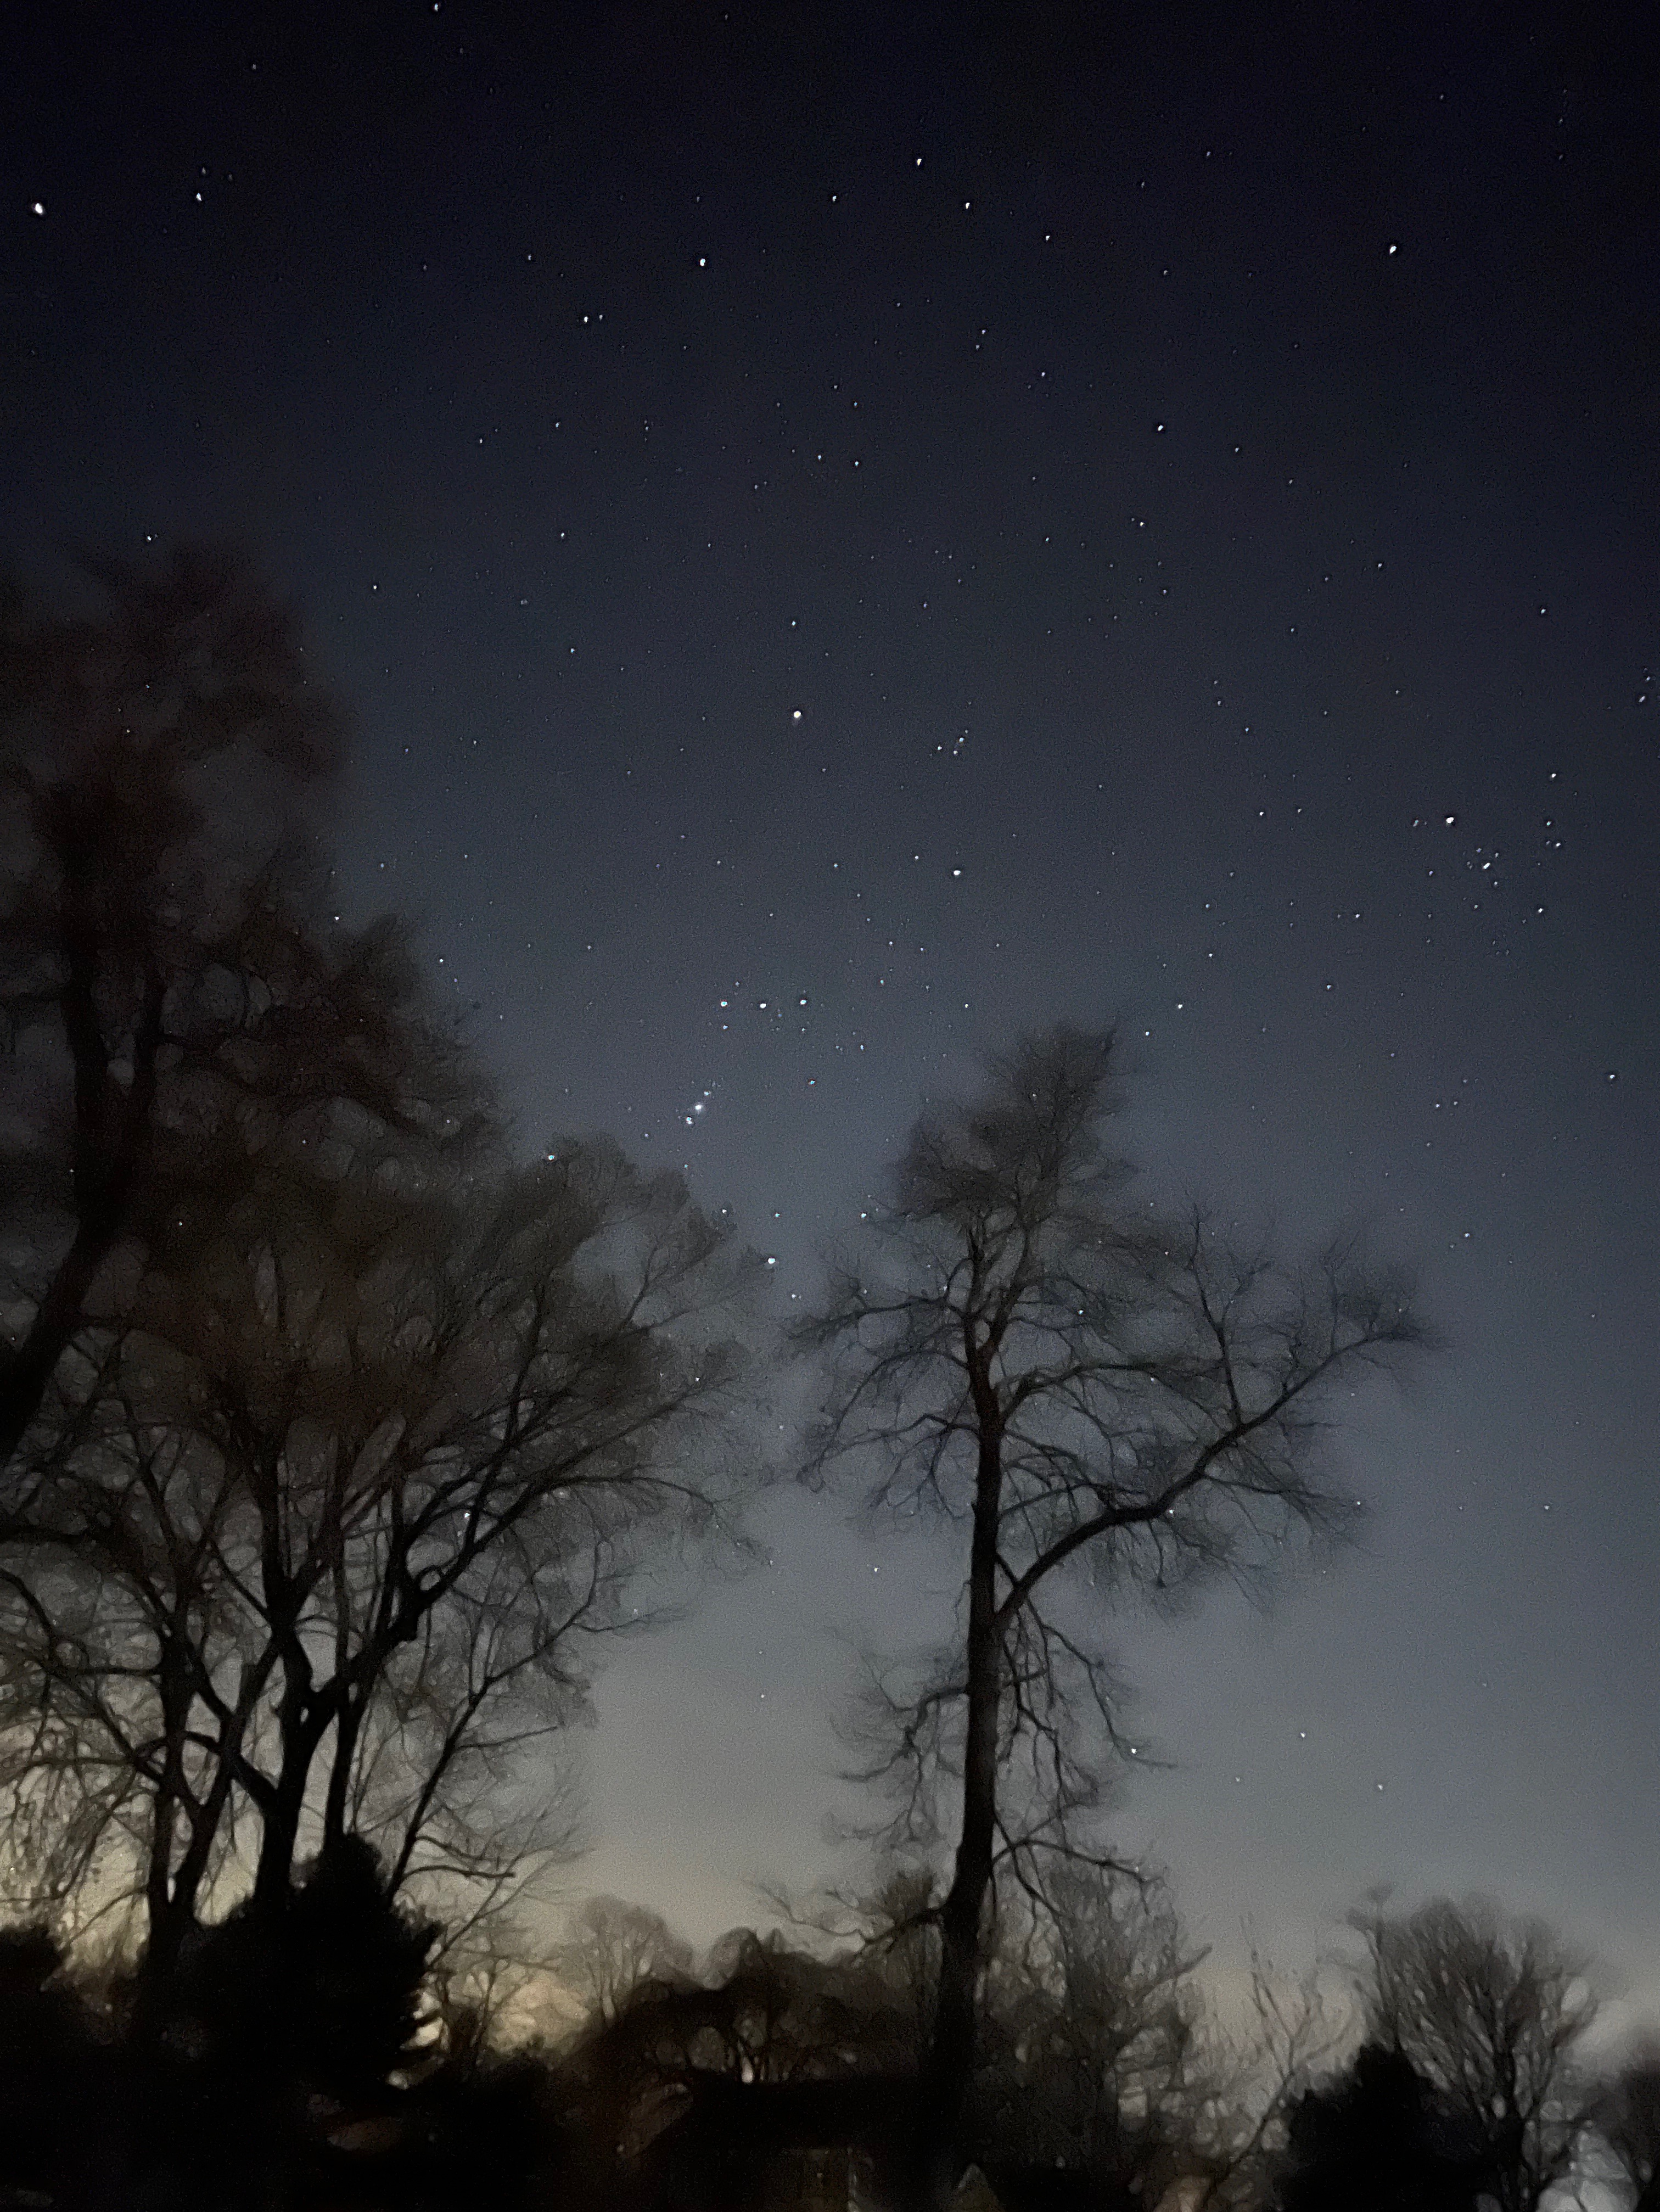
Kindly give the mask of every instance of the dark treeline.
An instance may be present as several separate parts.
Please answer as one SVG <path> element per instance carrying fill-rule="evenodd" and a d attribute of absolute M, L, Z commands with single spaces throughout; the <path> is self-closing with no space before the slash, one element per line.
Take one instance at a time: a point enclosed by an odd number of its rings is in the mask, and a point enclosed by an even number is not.
<path fill-rule="evenodd" d="M 775 2202 L 1128 2205 L 1534 2207 L 1597 2165 L 1651 2206 L 1660 2100 L 1647 2060 L 1597 2087 L 1582 2062 L 1591 2004 L 1584 1971 L 1548 1933 L 1475 1905 L 1363 1916 L 1351 2014 L 1258 1975 L 1243 2025 L 1218 2018 L 1162 1887 L 1114 1855 L 1105 1815 L 1126 1755 L 1104 1639 L 1122 1607 L 1223 1573 L 1262 1577 L 1346 1524 L 1329 1456 L 1334 1400 L 1429 1344 L 1407 1279 L 1344 1243 L 1298 1260 L 1148 1204 L 1108 1143 L 1116 1092 L 1110 1036 L 1053 1028 L 993 1059 L 973 1099 L 927 1109 L 816 1316 L 778 1340 L 733 1224 L 593 1136 L 522 1148 L 392 921 L 343 926 L 318 828 L 341 758 L 343 717 L 311 680 L 294 618 L 237 560 L 188 550 L 156 567 L 98 566 L 87 613 L 0 599 L 5 1301 L 0 1369 L 0 1816 L 9 1930 L 0 1936 L 0 2185 L 13 2202 L 83 2206 L 582 2204 L 658 2212 Z M 551 1959 L 530 1939 L 536 1881 L 572 1844 L 559 1747 L 608 1638 L 649 1616 L 666 1564 L 740 1550 L 744 1498 L 769 1472 L 751 1414 L 782 1358 L 812 1361 L 821 1395 L 799 1471 L 885 1516 L 960 1532 L 963 1595 L 951 1639 L 876 1676 L 853 1725 L 872 1805 L 870 1895 L 821 1903 L 791 1937 L 736 1933 L 702 1960 L 641 1908 L 594 1905 Z M 550 1990 L 580 2005 L 550 2030 Z"/>

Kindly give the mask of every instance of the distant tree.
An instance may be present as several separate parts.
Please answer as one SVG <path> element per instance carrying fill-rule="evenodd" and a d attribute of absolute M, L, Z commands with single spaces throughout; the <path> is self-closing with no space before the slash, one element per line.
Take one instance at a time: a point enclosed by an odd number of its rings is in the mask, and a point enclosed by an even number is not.
<path fill-rule="evenodd" d="M 1000 1877 L 1045 1903 L 1058 1863 L 1111 1863 L 1089 1833 L 1118 1744 L 1112 1685 L 1091 1622 L 1134 1584 L 1164 1590 L 1203 1570 L 1243 1570 L 1277 1559 L 1298 1529 L 1341 1524 L 1347 1510 L 1320 1470 L 1330 1400 L 1426 1338 L 1404 1281 L 1337 1247 L 1306 1267 L 1232 1249 L 1203 1216 L 1177 1224 L 1129 1200 L 1104 1138 L 1113 1098 L 1111 1038 L 1063 1029 L 1030 1038 L 990 1064 L 985 1090 L 970 1103 L 929 1110 L 915 1127 L 866 1245 L 836 1273 L 826 1306 L 799 1334 L 833 1359 L 825 1415 L 812 1444 L 809 1472 L 879 1467 L 865 1493 L 873 1513 L 962 1525 L 968 1547 L 958 1631 L 927 1674 L 879 1683 L 873 1701 L 878 1743 L 866 1773 L 897 1793 L 890 1839 L 923 1851 L 950 1838 L 952 1874 L 939 1911 L 940 1971 L 930 2058 L 935 2112 L 946 2140 L 958 2134 L 972 2069 L 989 1901 Z"/>
<path fill-rule="evenodd" d="M 690 1979 L 695 1958 L 691 1945 L 654 1911 L 609 1895 L 592 1897 L 571 1916 L 564 1941 L 555 1948 L 550 1963 L 563 1986 L 581 2004 L 590 2027 L 603 2027 L 614 2021 L 635 1992 L 646 1984 L 672 1984 Z"/>
<path fill-rule="evenodd" d="M 888 2136 L 899 2112 L 906 2141 L 913 2138 L 916 2014 L 908 1988 L 887 1977 L 888 1957 L 876 1946 L 799 1947 L 782 1932 L 736 1929 L 716 1941 L 695 1974 L 678 1967 L 642 1976 L 609 2012 L 601 2001 L 563 2054 L 559 2073 L 561 2107 L 573 2141 L 587 2146 L 590 2197 L 628 2197 L 629 2178 L 648 2148 L 685 2123 L 676 2140 L 703 2179 L 691 2195 L 686 2174 L 666 2201 L 688 2203 L 711 2190 L 718 2205 L 747 2202 L 743 2172 L 782 2151 L 851 2146 L 842 2128 Z M 639 1930 L 654 1956 L 662 1956 L 655 1929 Z"/>
<path fill-rule="evenodd" d="M 1503 2212 L 1535 2212 L 1548 2193 L 1572 2173 L 1594 2117 L 1595 2101 L 1576 2066 L 1577 2054 L 1596 2010 L 1584 1963 L 1541 1923 L 1506 1917 L 1482 1901 L 1462 1905 L 1438 1899 L 1409 1914 L 1389 1916 L 1377 1909 L 1356 1916 L 1368 1953 L 1364 1997 L 1369 2039 L 1382 2048 L 1402 2054 L 1478 2146 L 1487 2190 Z"/>
<path fill-rule="evenodd" d="M 938 1896 L 934 1873 L 926 1867 L 903 1865 L 887 1868 L 874 1890 L 851 1899 L 834 1897 L 812 1924 L 837 1941 L 853 1971 L 879 1990 L 900 2027 L 893 2063 L 919 2067 L 927 2045 L 939 1974 Z"/>
<path fill-rule="evenodd" d="M 1185 2125 L 1177 2135 L 1180 2170 L 1195 2176 L 1199 2186 L 1189 2195 L 1191 2212 L 1256 2212 L 1272 2197 L 1294 2116 L 1310 2086 L 1330 2080 L 1337 2052 L 1352 2041 L 1353 2017 L 1330 2002 L 1316 1969 L 1290 1983 L 1258 1954 L 1252 1954 L 1248 2007 L 1224 2027 L 1212 2014 L 1209 2063 L 1196 2070 L 1201 2094 L 1189 2102 Z"/>
<path fill-rule="evenodd" d="M 1488 2180 L 1482 2137 L 1415 2069 L 1402 2051 L 1368 2043 L 1336 2077 L 1305 2092 L 1291 2113 L 1282 2179 L 1275 2199 L 1280 2212 L 1475 2212 Z"/>
<path fill-rule="evenodd" d="M 739 1928 L 716 1940 L 697 1974 L 678 1964 L 679 1946 L 660 1957 L 660 1972 L 641 1976 L 612 2007 L 596 2006 L 576 2045 L 581 2069 L 612 2083 L 631 2081 L 630 2096 L 698 2075 L 720 2075 L 742 2082 L 781 2082 L 896 2069 L 909 2053 L 907 2012 L 863 1951 L 825 1953 L 796 1948 L 783 1932 Z"/>
<path fill-rule="evenodd" d="M 599 2000 L 567 2055 L 562 2081 L 583 2140 L 616 2149 L 611 2185 L 669 2130 L 694 2166 L 720 2144 L 764 2159 L 781 2148 L 879 2154 L 903 2196 L 915 2180 L 909 2161 L 927 2131 L 918 2081 L 935 1947 L 922 1884 L 911 1875 L 887 1881 L 874 1899 L 836 1914 L 842 1940 L 826 1945 L 826 1913 L 815 1915 L 806 1945 L 782 1932 L 735 1929 L 712 1946 L 698 1972 L 642 1973 L 617 2003 Z M 1128 1884 L 1110 1893 L 1081 1873 L 1067 1920 L 1002 1923 L 991 1972 L 968 2149 L 988 2170 L 1002 2176 L 1067 2173 L 1082 2203 L 1118 2203 L 1127 2187 L 1156 2201 L 1215 2085 L 1189 1952 L 1160 1894 Z M 606 1970 L 620 1948 L 627 1975 L 660 1950 L 654 1917 L 604 1914 L 600 1966 Z M 736 2179 L 711 2183 L 714 2202 L 741 2201 Z"/>
<path fill-rule="evenodd" d="M 340 757 L 343 717 L 308 672 L 294 616 L 234 556 L 186 549 L 160 567 L 111 562 L 88 564 L 103 606 L 89 616 L 43 612 L 14 586 L 0 595 L 0 788 L 6 795 L 0 847 L 0 1016 L 9 1043 L 0 1164 L 10 1340 L 0 1351 L 0 1468 L 13 1455 L 59 1361 L 87 1318 L 119 1297 L 119 1268 L 171 1220 L 179 1193 L 212 1184 L 225 1136 L 234 1152 L 320 1101 L 350 1099 L 387 1120 L 443 1121 L 446 1041 L 410 1005 L 413 972 L 392 929 L 346 933 L 324 914 L 322 872 L 309 853 L 301 803 L 330 779 Z"/>
<path fill-rule="evenodd" d="M 974 2155 L 983 2166 L 1000 2161 L 1067 2169 L 1145 2194 L 1164 2152 L 1193 2138 L 1198 2114 L 1221 2087 L 1194 1974 L 1201 1958 L 1185 1941 L 1169 1898 L 1160 1886 L 1080 1865 L 1061 1869 L 1050 1883 L 1049 1911 L 1004 1914 L 989 1968 L 973 2099 Z"/>
<path fill-rule="evenodd" d="M 1631 2192 L 1632 2212 L 1660 2212 L 1660 2046 L 1646 2042 L 1628 2053 L 1606 2086 L 1598 2105 L 1597 2124 L 1620 2176 Z"/>
<path fill-rule="evenodd" d="M 887 1972 L 896 1954 L 861 1948 L 824 1954 L 794 1946 L 782 1931 L 733 1930 L 710 1948 L 705 1973 L 727 2007 L 725 2068 L 744 2081 L 772 2081 L 899 2072 L 915 2062 L 914 2010 L 905 1978 Z"/>

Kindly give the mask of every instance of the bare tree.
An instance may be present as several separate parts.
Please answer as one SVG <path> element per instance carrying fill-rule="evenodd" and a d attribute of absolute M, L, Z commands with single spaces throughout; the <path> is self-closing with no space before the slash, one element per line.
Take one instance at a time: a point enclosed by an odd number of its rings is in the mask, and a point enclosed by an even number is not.
<path fill-rule="evenodd" d="M 915 2015 L 906 1990 L 883 1971 L 887 1958 L 878 1945 L 798 1948 L 782 1932 L 738 1928 L 715 1941 L 696 1975 L 681 1963 L 684 1954 L 653 1915 L 601 1899 L 595 1927 L 576 1937 L 581 1956 L 566 1966 L 597 1993 L 587 2021 L 566 2056 L 564 2084 L 581 2131 L 606 2160 L 638 2150 L 672 2118 L 714 2095 L 753 2142 L 787 2110 L 815 2129 L 863 2129 L 881 2113 L 911 2119 Z M 732 2106 L 725 2091 L 757 2092 Z M 774 2101 L 764 2092 L 801 2092 Z"/>
<path fill-rule="evenodd" d="M 344 719 L 308 672 L 295 617 L 233 556 L 185 550 L 160 568 L 111 562 L 88 564 L 104 607 L 93 617 L 40 612 L 14 587 L 0 599 L 0 1025 L 8 1039 L 0 1170 L 3 1176 L 7 1342 L 0 1352 L 0 1469 L 13 1455 L 64 1352 L 90 1313 L 106 1316 L 124 1257 L 143 1250 L 176 1220 L 181 1200 L 213 1192 L 216 1176 L 283 1118 L 325 1099 L 351 1099 L 386 1119 L 442 1126 L 448 1106 L 446 1040 L 415 1012 L 414 972 L 392 928 L 343 932 L 324 913 L 325 876 L 309 853 L 301 802 L 329 781 L 340 757 Z"/>
<path fill-rule="evenodd" d="M 1254 1950 L 1250 1962 L 1249 2009 L 1242 2019 L 1214 2037 L 1205 2093 L 1189 2102 L 1183 2147 L 1189 2168 L 1197 2185 L 1190 2195 L 1198 2212 L 1227 2212 L 1227 2207 L 1259 2207 L 1267 2199 L 1272 2178 L 1281 2166 L 1296 2113 L 1315 2082 L 1329 2076 L 1334 2059 L 1350 2038 L 1353 2022 L 1346 2009 L 1329 2002 L 1316 1968 L 1292 1983 Z"/>
<path fill-rule="evenodd" d="M 1059 1870 L 1051 1883 L 1050 1911 L 1004 1911 L 987 1979 L 981 2052 L 973 2098 L 976 2127 L 989 2154 L 1046 2166 L 1059 2165 L 1145 2194 L 1168 2147 L 1192 2134 L 1195 2112 L 1217 2089 L 1215 2051 L 1194 1976 L 1201 1957 L 1187 1943 L 1163 1885 L 1074 1864 Z"/>
<path fill-rule="evenodd" d="M 836 1273 L 826 1306 L 800 1335 L 834 1360 L 826 1413 L 812 1446 L 812 1475 L 846 1462 L 867 1475 L 866 1501 L 873 1513 L 963 1526 L 968 1547 L 958 1630 L 930 1672 L 879 1682 L 875 1717 L 884 1741 L 866 1771 L 898 1795 L 891 1835 L 924 1850 L 950 1837 L 952 1874 L 939 1913 L 941 1967 L 930 2060 L 936 2111 L 947 2136 L 955 2132 L 970 2076 L 989 1900 L 1004 1875 L 1041 1905 L 1057 1862 L 1112 1863 L 1090 1833 L 1117 1744 L 1113 1685 L 1098 1644 L 1098 1622 L 1131 1585 L 1164 1589 L 1204 1569 L 1245 1571 L 1278 1559 L 1298 1530 L 1341 1525 L 1349 1508 L 1323 1477 L 1323 1413 L 1333 1395 L 1425 1340 L 1405 1282 L 1336 1247 L 1305 1267 L 1231 1249 L 1202 1216 L 1173 1225 L 1130 1201 L 1103 1137 L 1113 1102 L 1110 1036 L 1062 1029 L 1028 1039 L 990 1065 L 985 1091 L 970 1103 L 927 1112 L 915 1127 L 865 1249 Z"/>
<path fill-rule="evenodd" d="M 889 1866 L 873 1892 L 850 1899 L 830 1896 L 825 1910 L 809 1919 L 792 1910 L 789 1917 L 835 1939 L 880 1992 L 903 2032 L 896 2039 L 894 2063 L 914 2071 L 927 2050 L 938 1978 L 938 1887 L 933 1870 L 915 1865 Z"/>
<path fill-rule="evenodd" d="M 1401 2053 L 1450 2107 L 1481 2147 L 1489 2187 L 1503 2212 L 1535 2212 L 1550 2191 L 1572 2173 L 1595 2115 L 1595 2100 L 1576 2071 L 1576 2053 L 1596 2014 L 1587 1965 L 1541 1923 L 1506 1917 L 1487 1904 L 1435 1900 L 1410 1914 L 1392 1917 L 1375 1910 L 1355 1917 L 1369 1953 L 1365 2002 L 1369 2039 Z"/>
<path fill-rule="evenodd" d="M 35 1455 L 27 1523 L 6 1552 L 12 1780 L 40 1826 L 70 1813 L 78 1843 L 59 1870 L 70 1881 L 94 1871 L 97 1847 L 140 1854 L 152 1954 L 164 1970 L 230 1851 L 248 1839 L 256 1902 L 275 1908 L 289 1895 L 299 1856 L 362 1837 L 380 1845 L 390 1887 L 473 1884 L 477 1909 L 498 1910 L 530 1847 L 551 1842 L 542 1806 L 513 1815 L 528 1747 L 580 1708 L 596 1643 L 638 1619 L 623 1598 L 649 1543 L 721 1533 L 745 1473 L 725 1434 L 742 1360 L 732 1328 L 751 1264 L 672 1177 L 643 1178 L 605 1144 L 576 1144 L 526 1170 L 467 1168 L 447 1182 L 338 1121 L 274 1147 L 219 1224 L 148 1269 L 131 1323 L 95 1362 L 66 1370 L 47 1453 Z"/>
<path fill-rule="evenodd" d="M 581 2004 L 590 2029 L 613 2023 L 635 1991 L 649 1982 L 670 1985 L 690 1979 L 694 1960 L 692 1947 L 659 1915 L 649 1909 L 606 1894 L 590 1898 L 571 1917 L 564 1940 L 555 1950 L 551 1962 L 562 1984 Z"/>
<path fill-rule="evenodd" d="M 187 1924 L 232 1848 L 233 1771 L 205 1746 L 196 1723 L 195 1674 L 204 1667 L 221 1678 L 241 1656 L 213 1556 L 227 1498 L 196 1492 L 176 1443 L 139 1431 L 124 1462 L 101 1454 L 100 1475 L 54 1482 L 46 1504 L 37 1491 L 26 1537 L 10 1529 L 0 1571 L 0 1761 L 10 1902 L 58 1910 L 91 1896 L 105 1913 L 142 1897 L 152 1943 L 168 1948 L 173 1923 Z"/>

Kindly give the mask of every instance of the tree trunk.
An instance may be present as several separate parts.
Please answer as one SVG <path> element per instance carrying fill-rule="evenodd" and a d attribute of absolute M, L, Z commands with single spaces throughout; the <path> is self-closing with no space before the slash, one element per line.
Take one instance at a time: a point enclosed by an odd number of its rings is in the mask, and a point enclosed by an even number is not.
<path fill-rule="evenodd" d="M 356 1751 L 363 1717 L 362 1706 L 349 1696 L 341 1698 L 335 1725 L 335 1747 L 324 1805 L 323 1850 L 331 1853 L 345 1839 L 350 1810 L 350 1786 Z"/>
<path fill-rule="evenodd" d="M 280 1911 L 290 1892 L 309 1780 L 317 1750 L 333 1717 L 329 1706 L 313 1705 L 304 1693 L 291 1688 L 285 1697 L 278 1721 L 283 1755 L 269 1803 L 261 1807 L 262 1830 L 252 1893 L 254 1910 L 264 1912 Z"/>
<path fill-rule="evenodd" d="M 70 956 L 63 1013 L 75 1069 L 74 1198 L 76 1229 L 21 1342 L 0 1364 L 0 1471 L 9 1464 L 39 1410 L 58 1362 L 81 1324 L 93 1285 L 120 1235 L 141 1152 L 149 1138 L 165 994 L 160 976 L 148 975 L 143 1011 L 133 1043 L 133 1073 L 125 1093 L 112 1085 L 97 1012 L 96 936 L 83 920 L 65 927 Z"/>
<path fill-rule="evenodd" d="M 180 1819 L 187 1818 L 191 1802 L 185 1770 L 185 1741 L 192 1696 L 186 1666 L 176 1629 L 163 1635 L 156 1669 L 164 1750 L 162 1769 L 153 1802 L 145 1888 L 146 1914 L 146 1971 L 155 1966 L 163 1977 L 172 1973 L 183 1934 L 176 1929 L 178 1893 L 174 1876 L 174 1857 Z"/>
<path fill-rule="evenodd" d="M 979 1988 L 983 1964 L 983 1929 L 994 1859 L 1001 1667 L 996 1613 L 995 1573 L 1000 1494 L 1000 1435 L 995 1421 L 982 1417 L 969 1585 L 967 1689 L 962 1824 L 951 1885 L 942 1909 L 939 1983 L 927 2072 L 934 2143 L 930 2190 L 937 2202 L 953 2185 L 976 2051 Z"/>
<path fill-rule="evenodd" d="M 0 1378 L 0 1469 L 9 1462 L 40 1407 L 58 1363 L 82 1323 L 88 1297 L 114 1241 L 114 1221 L 100 1216 L 82 1224 L 56 1272 L 21 1344 L 5 1358 Z"/>
<path fill-rule="evenodd" d="M 256 1911 L 267 1913 L 280 1911 L 291 1891 L 305 1797 L 305 1771 L 303 1768 L 294 1774 L 284 1774 L 279 1780 L 270 1805 L 262 1811 L 261 1835 L 252 1891 L 252 1903 Z"/>
<path fill-rule="evenodd" d="M 186 1941 L 198 1924 L 192 1903 L 175 1893 L 162 1899 L 150 1899 L 148 1913 L 146 1939 L 140 1972 L 141 1983 L 148 1991 L 161 1991 L 172 1984 Z"/>

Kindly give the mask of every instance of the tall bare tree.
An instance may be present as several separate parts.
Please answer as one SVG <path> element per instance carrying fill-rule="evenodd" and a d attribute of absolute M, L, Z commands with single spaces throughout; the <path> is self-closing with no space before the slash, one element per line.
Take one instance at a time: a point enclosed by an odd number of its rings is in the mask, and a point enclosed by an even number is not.
<path fill-rule="evenodd" d="M 1042 1904 L 1057 1863 L 1111 1863 L 1091 1832 L 1117 1742 L 1113 1685 L 1098 1640 L 1100 1627 L 1134 1585 L 1164 1589 L 1207 1569 L 1247 1570 L 1277 1560 L 1298 1531 L 1341 1525 L 1352 1507 L 1326 1477 L 1326 1419 L 1332 1397 L 1426 1339 L 1405 1281 L 1336 1246 L 1305 1266 L 1231 1249 L 1203 1216 L 1173 1224 L 1132 1200 L 1104 1139 L 1115 1100 L 1110 1036 L 1058 1028 L 992 1061 L 978 1097 L 927 1112 L 915 1127 L 865 1246 L 836 1272 L 827 1304 L 800 1336 L 831 1361 L 825 1413 L 812 1443 L 811 1474 L 850 1464 L 873 1514 L 960 1526 L 967 1549 L 957 1631 L 928 1670 L 879 1682 L 873 1698 L 880 1745 L 866 1772 L 897 1792 L 893 1838 L 924 1849 L 948 1840 L 952 1874 L 939 1913 L 942 1957 L 930 2057 L 933 2109 L 947 2141 L 957 2132 L 972 2068 L 989 1904 L 1000 1876 Z"/>

